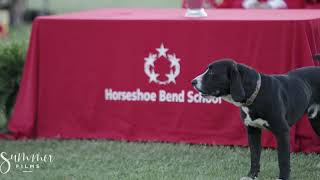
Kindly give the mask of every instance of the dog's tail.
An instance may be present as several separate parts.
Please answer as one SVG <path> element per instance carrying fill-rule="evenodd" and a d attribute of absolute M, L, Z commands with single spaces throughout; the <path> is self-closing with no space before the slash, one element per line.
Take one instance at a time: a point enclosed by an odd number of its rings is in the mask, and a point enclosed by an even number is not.
<path fill-rule="evenodd" d="M 320 54 L 317 54 L 313 56 L 313 59 L 316 60 L 320 61 Z"/>

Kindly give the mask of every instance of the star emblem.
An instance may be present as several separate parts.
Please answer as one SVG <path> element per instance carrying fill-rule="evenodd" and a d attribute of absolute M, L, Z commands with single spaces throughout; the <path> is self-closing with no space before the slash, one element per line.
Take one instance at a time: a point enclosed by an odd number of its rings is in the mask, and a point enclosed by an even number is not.
<path fill-rule="evenodd" d="M 150 74 L 149 81 L 149 83 L 153 82 L 157 82 L 157 80 L 158 82 L 157 77 L 160 75 L 154 72 L 156 71 L 152 70 Z"/>
<path fill-rule="evenodd" d="M 157 55 L 156 54 L 152 54 L 150 53 L 148 57 L 144 58 L 146 65 L 150 65 L 150 66 L 154 67 L 154 63 L 156 60 Z"/>
<path fill-rule="evenodd" d="M 167 57 L 166 53 L 169 49 L 164 47 L 163 42 L 160 47 L 161 48 L 156 48 L 156 49 L 158 52 L 158 58 L 163 57 L 161 56 Z"/>
<path fill-rule="evenodd" d="M 179 61 L 181 60 L 177 58 L 175 54 L 171 55 L 169 53 L 168 58 L 170 59 L 167 59 L 171 62 L 171 66 L 170 67 L 180 66 L 179 65 Z"/>
<path fill-rule="evenodd" d="M 172 83 L 170 82 L 176 83 L 175 79 L 175 75 L 171 69 L 169 74 L 166 74 L 166 75 L 168 78 L 168 83 Z"/>
<path fill-rule="evenodd" d="M 177 77 L 180 73 L 181 68 L 180 67 L 180 59 L 176 57 L 176 53 L 171 54 L 167 54 L 167 51 L 169 51 L 169 49 L 165 47 L 163 43 L 161 43 L 160 48 L 155 48 L 158 53 L 155 54 L 151 53 L 146 57 L 144 59 L 145 63 L 144 64 L 144 70 L 145 74 L 149 77 L 149 83 L 153 82 L 160 85 L 166 85 L 172 83 L 176 84 L 176 79 Z M 155 66 L 158 65 L 154 63 L 161 57 L 165 57 L 163 59 L 167 60 L 170 64 L 170 72 L 164 75 L 168 78 L 165 80 L 160 80 L 157 78 L 161 75 L 155 72 Z"/>

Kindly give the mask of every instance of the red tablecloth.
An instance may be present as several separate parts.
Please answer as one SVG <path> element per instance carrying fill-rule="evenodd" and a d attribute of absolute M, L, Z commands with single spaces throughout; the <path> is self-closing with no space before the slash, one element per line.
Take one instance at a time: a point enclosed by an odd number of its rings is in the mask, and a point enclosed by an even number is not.
<path fill-rule="evenodd" d="M 212 100 L 208 103 L 202 101 L 189 82 L 207 66 L 212 60 L 227 57 L 234 58 L 240 63 L 245 63 L 264 73 L 284 73 L 294 68 L 305 66 L 314 66 L 318 62 L 312 61 L 312 55 L 320 51 L 320 12 L 313 10 L 279 10 L 271 12 L 267 10 L 208 10 L 208 18 L 184 18 L 185 10 L 175 9 L 106 9 L 100 10 L 39 18 L 34 22 L 29 49 L 20 90 L 13 116 L 9 125 L 10 131 L 17 137 L 58 138 L 98 138 L 198 143 L 228 145 L 247 145 L 246 131 L 239 115 L 239 109 L 219 99 Z M 291 131 L 291 145 L 293 151 L 320 151 L 320 140 L 310 128 L 309 122 L 303 119 Z M 274 147 L 275 141 L 270 132 L 263 132 L 263 147 Z"/>

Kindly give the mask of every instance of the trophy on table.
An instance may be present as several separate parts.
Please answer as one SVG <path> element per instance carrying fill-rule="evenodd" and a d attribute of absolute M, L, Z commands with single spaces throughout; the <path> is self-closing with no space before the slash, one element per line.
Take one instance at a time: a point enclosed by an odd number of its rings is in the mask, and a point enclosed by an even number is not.
<path fill-rule="evenodd" d="M 207 14 L 204 9 L 203 6 L 203 1 L 205 0 L 186 0 L 186 3 L 187 11 L 185 15 L 185 17 L 206 17 L 207 15 Z"/>

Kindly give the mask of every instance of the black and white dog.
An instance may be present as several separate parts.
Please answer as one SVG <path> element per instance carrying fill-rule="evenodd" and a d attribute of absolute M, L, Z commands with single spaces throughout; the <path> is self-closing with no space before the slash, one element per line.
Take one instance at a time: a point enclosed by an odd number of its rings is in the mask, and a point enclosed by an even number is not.
<path fill-rule="evenodd" d="M 265 129 L 269 130 L 273 133 L 277 140 L 278 162 L 280 172 L 279 179 L 288 180 L 290 173 L 290 155 L 289 132 L 290 127 L 294 124 L 306 113 L 313 128 L 316 133 L 320 137 L 320 67 L 307 67 L 298 69 L 291 71 L 286 74 L 272 75 L 263 74 L 250 67 L 243 64 L 237 64 L 233 59 L 221 59 L 209 64 L 205 72 L 192 80 L 192 84 L 204 97 L 221 97 L 226 101 L 235 105 L 241 108 L 241 116 L 247 129 L 248 135 L 248 140 L 251 156 L 251 167 L 247 177 L 241 178 L 241 180 L 249 180 L 256 179 L 260 170 L 261 138 L 261 129 Z M 319 55 L 314 58 L 320 59 Z"/>

